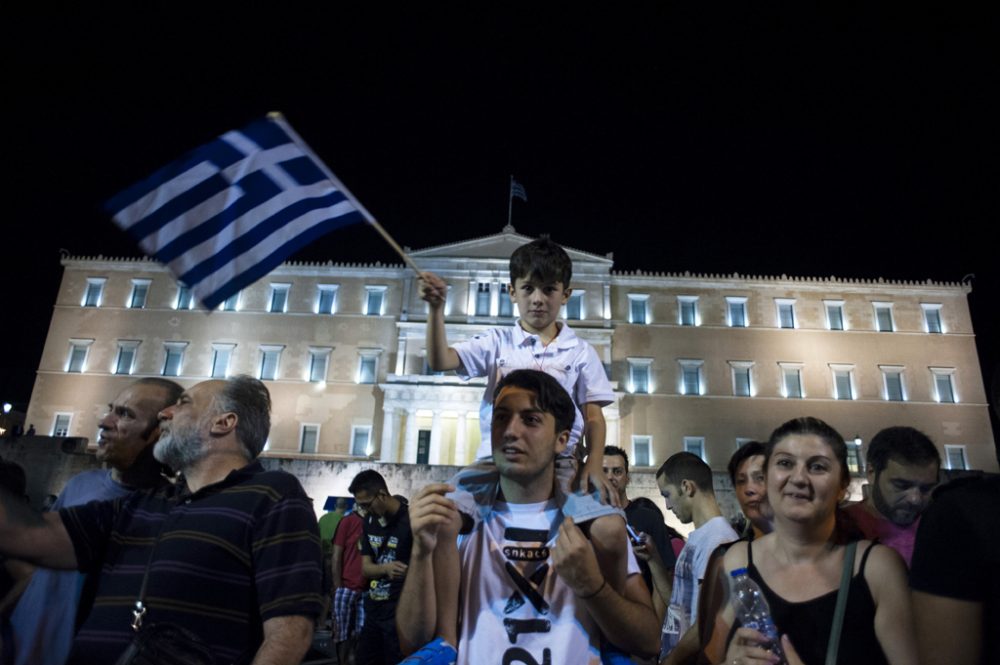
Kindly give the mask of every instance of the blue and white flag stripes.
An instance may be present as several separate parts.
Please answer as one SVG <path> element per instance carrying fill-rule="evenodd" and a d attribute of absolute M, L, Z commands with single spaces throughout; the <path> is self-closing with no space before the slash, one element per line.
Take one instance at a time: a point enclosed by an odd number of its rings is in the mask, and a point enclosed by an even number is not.
<path fill-rule="evenodd" d="M 523 185 L 517 182 L 511 178 L 511 184 L 510 195 L 511 199 L 516 198 L 520 198 L 522 201 L 527 202 L 526 191 Z"/>
<path fill-rule="evenodd" d="M 105 207 L 118 225 L 132 235 L 147 254 L 166 264 L 177 279 L 190 287 L 197 299 L 209 310 L 274 269 L 295 251 L 336 228 L 364 220 L 375 221 L 278 114 L 272 114 L 237 131 L 228 132 L 110 199 Z"/>

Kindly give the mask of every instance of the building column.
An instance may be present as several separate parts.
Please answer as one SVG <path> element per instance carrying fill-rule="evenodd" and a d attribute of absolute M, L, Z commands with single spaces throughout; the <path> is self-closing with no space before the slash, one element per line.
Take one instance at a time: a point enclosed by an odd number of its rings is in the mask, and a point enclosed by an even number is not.
<path fill-rule="evenodd" d="M 478 284 L 477 280 L 471 279 L 469 282 L 469 286 L 467 298 L 466 313 L 468 322 L 472 322 L 475 315 L 475 309 Z"/>
<path fill-rule="evenodd" d="M 390 463 L 395 462 L 397 454 L 396 448 L 397 436 L 399 429 L 399 424 L 400 417 L 398 411 L 393 407 L 388 407 L 384 406 L 380 455 L 380 461 Z"/>
<path fill-rule="evenodd" d="M 404 280 L 403 288 L 401 312 L 400 317 L 400 321 L 408 321 L 408 309 L 410 305 L 412 286 L 413 278 L 411 277 Z"/>
<path fill-rule="evenodd" d="M 495 317 L 499 316 L 499 285 L 496 281 L 490 282 L 490 316 Z"/>
<path fill-rule="evenodd" d="M 442 435 L 441 412 L 437 410 L 433 411 L 430 441 L 430 446 L 428 460 L 430 464 L 441 464 L 441 445 Z"/>
<path fill-rule="evenodd" d="M 418 436 L 416 409 L 406 409 L 406 420 L 404 440 L 404 454 L 401 462 L 412 464 L 416 463 L 417 451 L 417 434 Z"/>
<path fill-rule="evenodd" d="M 460 410 L 457 415 L 456 426 L 456 433 L 454 451 L 455 458 L 453 463 L 460 466 L 465 466 L 466 462 L 467 448 L 467 430 L 466 413 Z"/>
<path fill-rule="evenodd" d="M 603 310 L 604 327 L 610 327 L 611 325 L 612 314 L 610 292 L 611 286 L 608 282 L 603 285 Z"/>
<path fill-rule="evenodd" d="M 401 333 L 398 339 L 395 369 L 394 373 L 398 376 L 405 375 L 406 348 L 407 344 L 405 333 Z"/>

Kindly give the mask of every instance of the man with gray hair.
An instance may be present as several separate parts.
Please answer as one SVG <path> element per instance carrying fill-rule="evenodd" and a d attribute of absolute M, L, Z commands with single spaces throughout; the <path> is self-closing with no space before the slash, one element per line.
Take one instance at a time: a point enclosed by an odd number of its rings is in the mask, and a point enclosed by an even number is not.
<path fill-rule="evenodd" d="M 266 470 L 255 460 L 263 448 L 270 426 L 270 396 L 264 384 L 250 377 L 240 376 L 225 380 L 204 381 L 193 386 L 159 414 L 162 434 L 154 449 L 155 458 L 181 473 L 181 482 L 157 492 L 139 492 L 115 501 L 94 503 L 40 515 L 21 510 L 4 496 L 0 502 L 0 551 L 52 568 L 102 570 L 94 608 L 76 637 L 68 664 L 115 662 L 133 639 L 132 616 L 145 623 L 174 623 L 198 635 L 220 662 L 298 664 L 309 648 L 315 618 L 320 612 L 320 545 L 312 503 L 292 474 Z"/>

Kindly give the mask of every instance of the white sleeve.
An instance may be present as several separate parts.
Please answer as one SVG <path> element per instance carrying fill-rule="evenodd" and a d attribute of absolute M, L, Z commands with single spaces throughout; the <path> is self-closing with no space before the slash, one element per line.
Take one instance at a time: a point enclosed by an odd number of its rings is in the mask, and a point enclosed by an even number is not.
<path fill-rule="evenodd" d="M 574 398 L 577 404 L 596 403 L 602 407 L 612 403 L 615 399 L 614 392 L 608 379 L 603 365 L 592 345 L 586 343 L 586 349 L 580 359 L 580 369 L 574 392 Z"/>
<path fill-rule="evenodd" d="M 468 340 L 456 343 L 452 347 L 459 357 L 461 364 L 456 373 L 462 378 L 466 379 L 474 377 L 486 376 L 492 367 L 496 365 L 496 357 L 498 353 L 498 336 L 494 329 L 476 335 Z"/>

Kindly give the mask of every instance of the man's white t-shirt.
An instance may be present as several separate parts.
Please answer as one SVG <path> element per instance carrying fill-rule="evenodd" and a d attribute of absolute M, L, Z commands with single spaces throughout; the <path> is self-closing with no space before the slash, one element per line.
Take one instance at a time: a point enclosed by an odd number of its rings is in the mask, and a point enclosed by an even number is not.
<path fill-rule="evenodd" d="M 677 559 L 670 604 L 667 609 L 662 630 L 660 659 L 664 657 L 675 648 L 680 638 L 692 626 L 697 611 L 700 582 L 703 580 L 709 559 L 713 551 L 721 544 L 738 540 L 739 537 L 724 517 L 719 516 L 713 518 L 691 533 Z"/>
<path fill-rule="evenodd" d="M 457 665 L 485 665 L 503 662 L 600 665 L 600 633 L 594 621 L 570 588 L 552 568 L 551 554 L 562 518 L 555 500 L 540 503 L 524 504 L 496 503 L 490 515 L 469 534 L 459 538 L 459 553 L 461 562 L 460 625 Z M 638 565 L 629 547 L 628 575 L 639 574 Z"/>

